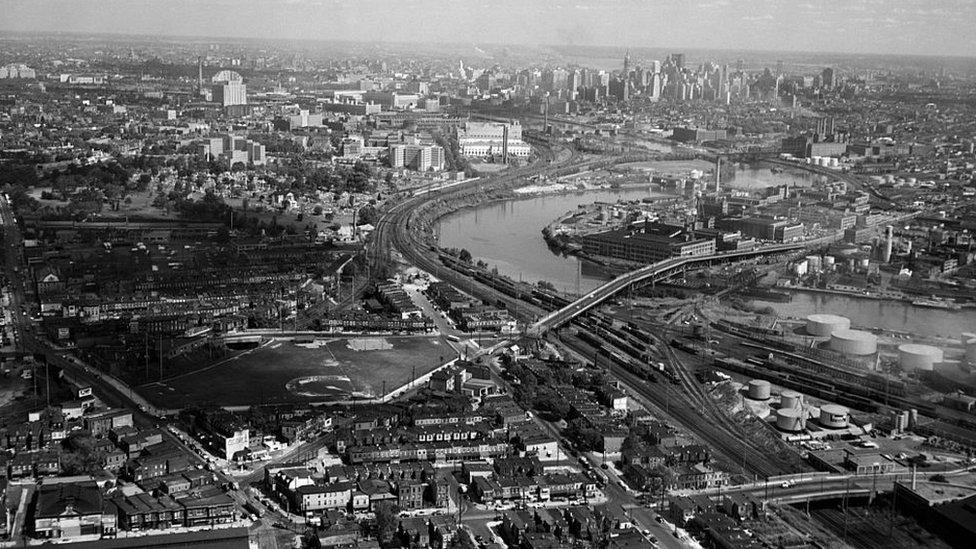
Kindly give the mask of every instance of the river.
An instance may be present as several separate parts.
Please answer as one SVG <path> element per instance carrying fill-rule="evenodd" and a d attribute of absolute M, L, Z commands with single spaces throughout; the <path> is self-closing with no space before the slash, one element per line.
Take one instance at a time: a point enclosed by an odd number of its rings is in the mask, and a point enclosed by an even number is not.
<path fill-rule="evenodd" d="M 460 211 L 443 218 L 437 228 L 441 246 L 467 249 L 477 259 L 481 259 L 513 279 L 531 282 L 545 280 L 554 284 L 558 289 L 572 293 L 591 290 L 610 278 L 589 264 L 582 264 L 577 258 L 556 253 L 547 246 L 541 234 L 543 228 L 561 215 L 580 206 L 598 201 L 635 200 L 660 194 L 651 192 L 646 186 L 509 200 Z M 801 318 L 814 313 L 833 313 L 850 318 L 854 326 L 872 327 L 927 336 L 959 337 L 962 331 L 976 331 L 976 310 L 951 311 L 913 306 L 907 303 L 804 292 L 796 292 L 791 303 L 762 303 L 773 307 L 781 315 Z M 740 188 L 757 188 L 784 184 L 810 185 L 818 176 L 793 170 L 775 172 L 766 167 L 738 166 L 733 186 Z"/>
<path fill-rule="evenodd" d="M 464 210 L 447 216 L 440 221 L 437 229 L 441 246 L 466 249 L 477 259 L 483 260 L 514 280 L 536 281 L 547 280 L 563 291 L 576 292 L 578 272 L 580 289 L 585 292 L 598 286 L 609 277 L 582 271 L 580 262 L 575 256 L 565 256 L 554 252 L 546 245 L 541 232 L 544 227 L 563 214 L 584 205 L 599 201 L 615 202 L 619 200 L 632 200 L 661 195 L 649 191 L 649 187 L 627 188 L 503 201 Z"/>
<path fill-rule="evenodd" d="M 848 317 L 854 327 L 870 328 L 877 327 L 887 331 L 905 332 L 925 337 L 945 337 L 958 339 L 962 332 L 971 332 L 976 330 L 976 309 L 969 308 L 956 311 L 914 306 L 903 301 L 889 301 L 811 292 L 794 292 L 792 301 L 788 303 L 779 303 L 760 301 L 752 302 L 760 305 L 773 307 L 780 316 L 802 318 L 810 314 L 827 313 Z"/>
<path fill-rule="evenodd" d="M 544 227 L 563 214 L 580 206 L 599 201 L 635 200 L 663 194 L 650 192 L 646 187 L 631 187 L 619 189 L 594 191 L 565 195 L 555 195 L 497 202 L 451 214 L 442 219 L 438 225 L 439 242 L 442 247 L 466 249 L 476 258 L 484 261 L 512 279 L 533 282 L 544 280 L 551 282 L 559 290 L 571 292 L 587 292 L 609 279 L 608 275 L 590 264 L 581 265 L 577 258 L 554 253 L 546 244 L 541 232 Z M 817 176 L 799 171 L 773 171 L 767 167 L 738 166 L 735 180 L 728 186 L 753 189 L 784 184 L 810 185 Z"/>

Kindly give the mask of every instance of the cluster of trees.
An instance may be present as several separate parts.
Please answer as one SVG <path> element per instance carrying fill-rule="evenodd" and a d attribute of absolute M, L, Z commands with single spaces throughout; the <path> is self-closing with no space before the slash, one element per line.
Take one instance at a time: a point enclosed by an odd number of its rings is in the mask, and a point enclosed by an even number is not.
<path fill-rule="evenodd" d="M 613 388 L 603 372 L 577 371 L 566 363 L 549 363 L 549 367 L 545 370 L 538 369 L 530 370 L 517 363 L 506 364 L 504 375 L 511 380 L 518 380 L 514 390 L 514 397 L 522 406 L 534 409 L 545 419 L 555 422 L 566 422 L 565 434 L 582 448 L 588 450 L 599 450 L 602 446 L 603 433 L 589 426 L 585 419 L 574 414 L 570 405 L 557 387 L 568 384 L 580 389 L 593 392 L 601 402 L 609 401 Z"/>
<path fill-rule="evenodd" d="M 371 166 L 361 161 L 356 162 L 353 166 L 318 166 L 312 165 L 299 158 L 281 164 L 274 168 L 278 174 L 295 179 L 291 189 L 306 193 L 322 190 L 326 190 L 334 192 L 354 192 L 361 193 L 375 191 L 375 185 L 372 180 L 375 174 Z"/>

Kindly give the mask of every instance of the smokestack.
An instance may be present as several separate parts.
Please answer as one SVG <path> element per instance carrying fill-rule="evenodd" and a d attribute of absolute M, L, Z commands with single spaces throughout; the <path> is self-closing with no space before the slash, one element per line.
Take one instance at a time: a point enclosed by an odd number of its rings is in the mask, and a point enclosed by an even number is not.
<path fill-rule="evenodd" d="M 202 57 L 198 55 L 198 94 L 201 95 L 203 94 L 203 84 L 202 61 Z"/>
<path fill-rule="evenodd" d="M 509 133 L 509 125 L 505 124 L 503 127 L 503 142 L 502 147 L 503 163 L 507 165 L 508 157 Z"/>
<path fill-rule="evenodd" d="M 715 190 L 716 194 L 720 192 L 721 184 L 721 169 L 722 161 L 721 157 L 717 157 L 716 161 L 715 172 Z"/>
<path fill-rule="evenodd" d="M 882 258 L 885 263 L 889 263 L 891 259 L 893 242 L 893 226 L 889 225 L 885 227 L 885 240 L 884 245 L 883 258 Z"/>

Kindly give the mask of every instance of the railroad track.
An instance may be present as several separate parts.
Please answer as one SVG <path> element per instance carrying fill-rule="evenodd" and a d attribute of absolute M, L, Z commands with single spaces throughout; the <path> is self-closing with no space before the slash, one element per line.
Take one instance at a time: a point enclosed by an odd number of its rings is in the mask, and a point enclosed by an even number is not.
<path fill-rule="evenodd" d="M 608 369 L 610 373 L 638 395 L 652 403 L 661 410 L 667 409 L 667 414 L 686 430 L 694 433 L 730 465 L 742 462 L 742 439 L 732 435 L 713 423 L 711 419 L 693 407 L 683 406 L 680 399 L 670 402 L 670 397 L 642 378 L 630 372 L 621 366 L 611 363 Z M 765 477 L 774 476 L 783 472 L 781 468 L 764 460 L 761 453 L 744 464 L 746 471 Z M 571 335 L 562 335 L 561 342 L 581 356 L 592 356 L 595 350 L 589 345 Z"/>

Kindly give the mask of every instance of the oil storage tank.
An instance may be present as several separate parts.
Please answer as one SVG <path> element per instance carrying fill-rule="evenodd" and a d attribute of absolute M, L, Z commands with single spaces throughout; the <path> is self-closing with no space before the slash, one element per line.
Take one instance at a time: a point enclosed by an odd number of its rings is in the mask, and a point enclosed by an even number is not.
<path fill-rule="evenodd" d="M 903 344 L 898 347 L 898 356 L 899 364 L 904 371 L 933 371 L 935 363 L 941 363 L 944 359 L 944 354 L 942 350 L 933 346 L 917 344 Z"/>
<path fill-rule="evenodd" d="M 751 380 L 748 384 L 748 398 L 755 400 L 766 400 L 770 398 L 770 394 L 771 386 L 769 382 L 764 380 Z"/>
<path fill-rule="evenodd" d="M 820 425 L 827 428 L 844 428 L 848 426 L 848 420 L 849 412 L 848 408 L 838 405 L 828 404 L 821 407 L 820 411 L 819 422 Z"/>
<path fill-rule="evenodd" d="M 877 352 L 877 344 L 878 338 L 874 334 L 864 331 L 848 329 L 838 329 L 831 333 L 830 348 L 835 351 L 845 354 L 855 356 L 863 356 L 873 354 Z"/>
<path fill-rule="evenodd" d="M 802 404 L 802 395 L 796 391 L 788 390 L 784 390 L 781 394 L 779 409 L 800 409 Z"/>
<path fill-rule="evenodd" d="M 821 337 L 829 337 L 834 331 L 842 329 L 849 329 L 851 324 L 848 318 L 841 316 L 829 314 L 810 314 L 806 320 L 806 330 L 809 335 Z"/>
<path fill-rule="evenodd" d="M 792 432 L 796 432 L 805 428 L 805 417 L 803 411 L 799 409 L 780 409 L 776 411 L 776 427 L 783 431 Z"/>

